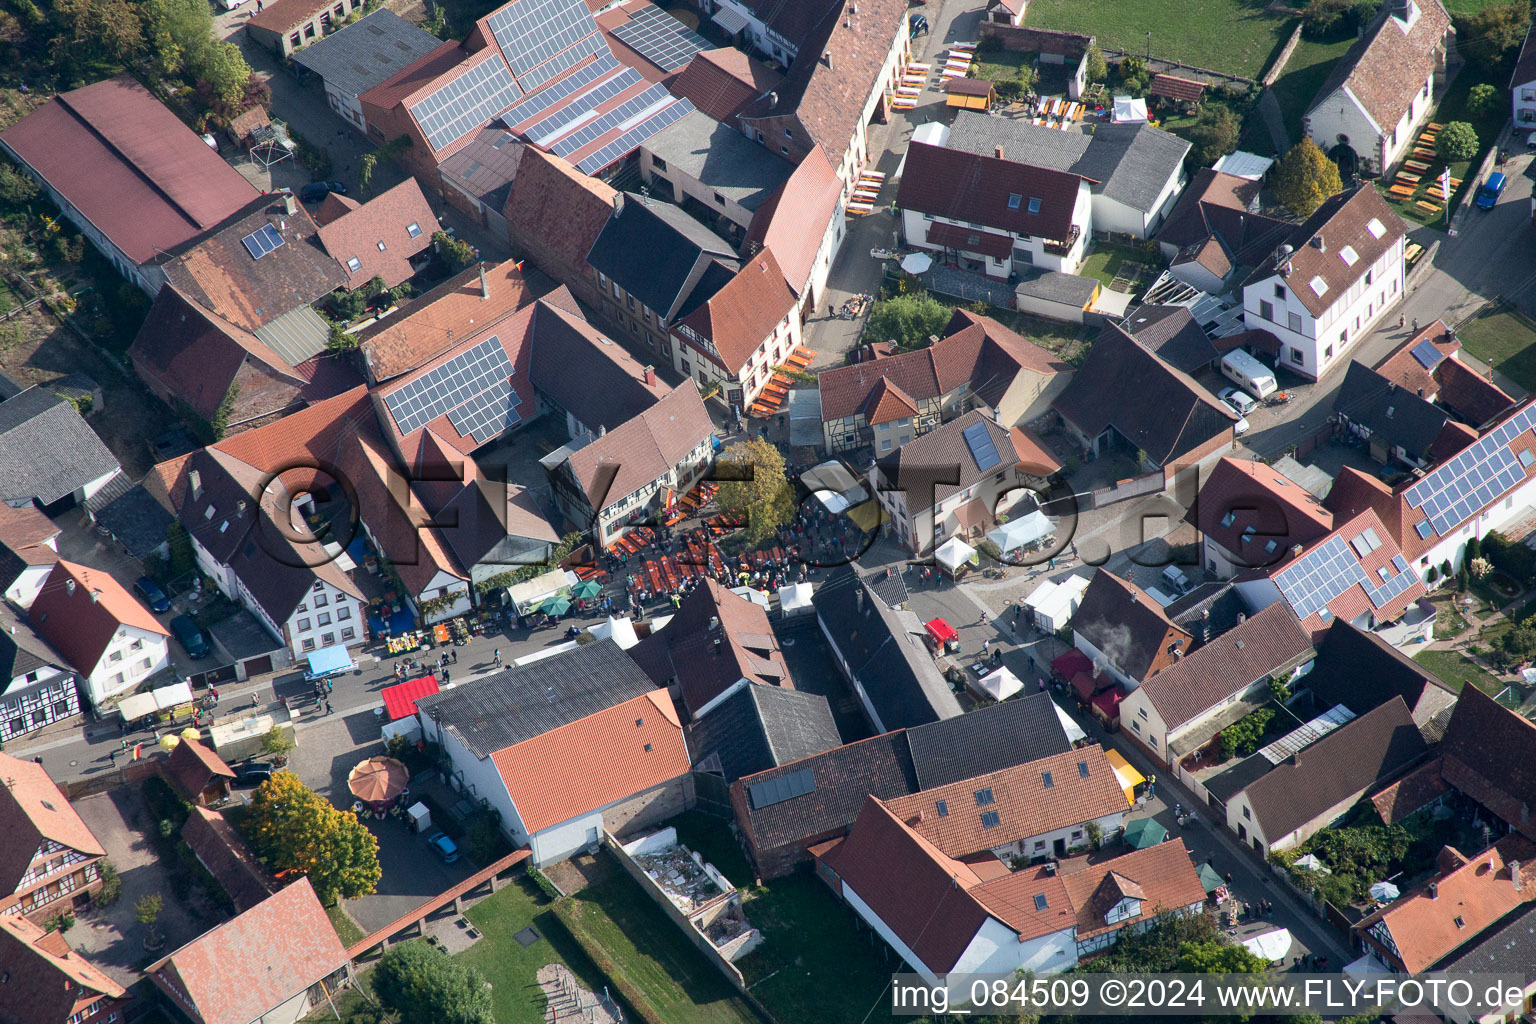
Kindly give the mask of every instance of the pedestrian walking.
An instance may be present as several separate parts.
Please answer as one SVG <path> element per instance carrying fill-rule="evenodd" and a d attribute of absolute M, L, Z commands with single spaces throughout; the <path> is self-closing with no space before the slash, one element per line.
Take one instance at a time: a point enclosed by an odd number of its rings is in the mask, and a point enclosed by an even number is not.
<path fill-rule="evenodd" d="M 450 683 L 450 670 L 446 666 L 443 670 L 443 683 L 445 687 Z"/>
<path fill-rule="evenodd" d="M 210 687 L 210 691 L 214 704 L 217 704 L 219 699 L 219 690 L 215 687 Z"/>
<path fill-rule="evenodd" d="M 324 701 L 324 713 L 327 717 L 334 712 L 330 701 L 328 699 Z"/>
<path fill-rule="evenodd" d="M 458 660 L 458 656 L 456 648 L 451 652 L 452 657 L 451 660 L 452 664 L 456 665 Z"/>
<path fill-rule="evenodd" d="M 499 669 L 502 664 L 502 657 L 498 648 L 493 651 L 493 658 L 495 667 Z"/>
<path fill-rule="evenodd" d="M 110 758 L 112 767 L 115 768 L 117 758 L 119 751 L 115 749 L 109 751 Z"/>
<path fill-rule="evenodd" d="M 1233 876 L 1231 872 L 1227 872 L 1224 877 L 1225 881 L 1229 886 L 1233 884 Z"/>

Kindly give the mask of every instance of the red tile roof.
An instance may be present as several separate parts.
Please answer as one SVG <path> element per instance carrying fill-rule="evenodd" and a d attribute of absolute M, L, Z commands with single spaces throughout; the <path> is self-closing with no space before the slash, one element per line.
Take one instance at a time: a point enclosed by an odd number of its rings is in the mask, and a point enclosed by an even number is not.
<path fill-rule="evenodd" d="M 1225 457 L 1213 467 L 1186 519 L 1209 539 L 1243 560 L 1246 567 L 1257 567 L 1280 562 L 1294 544 L 1309 545 L 1333 530 L 1334 516 L 1315 496 L 1267 464 Z M 1251 531 L 1250 541 L 1241 540 Z M 1271 541 L 1275 550 L 1266 550 Z"/>
<path fill-rule="evenodd" d="M 28 614 L 30 623 L 77 671 L 89 675 L 96 667 L 120 627 L 129 626 L 166 637 L 170 635 L 155 618 L 126 588 L 107 573 L 60 559 L 50 572 Z"/>
<path fill-rule="evenodd" d="M 1536 839 L 1536 820 L 1531 813 L 1536 804 L 1536 725 L 1475 687 L 1463 687 L 1441 743 L 1443 779 L 1530 838 Z"/>
<path fill-rule="evenodd" d="M 387 111 L 402 103 L 414 94 L 436 83 L 438 79 L 454 69 L 465 59 L 465 53 L 457 40 L 448 40 L 435 49 L 359 96 L 359 103 L 365 107 L 371 106 Z"/>
<path fill-rule="evenodd" d="M 245 23 L 248 27 L 255 27 L 281 34 L 314 18 L 330 6 L 330 0 L 276 0 L 264 5 L 262 10 L 252 13 Z"/>
<path fill-rule="evenodd" d="M 1011 237 L 961 225 L 936 222 L 930 222 L 927 227 L 925 241 L 930 245 L 942 248 L 987 255 L 998 260 L 1010 256 L 1013 247 Z"/>
<path fill-rule="evenodd" d="M 1017 465 L 1033 475 L 1046 476 L 1062 471 L 1064 466 L 1036 435 L 1023 427 L 1012 427 L 1010 431 L 1019 460 Z"/>
<path fill-rule="evenodd" d="M 1160 913 L 1172 912 L 1205 902 L 1206 894 L 1183 842 L 1174 841 L 1135 851 L 1092 865 L 1085 870 L 1064 875 L 1063 881 L 1076 915 L 1076 934 L 1079 941 L 1147 920 Z M 1144 901 L 1140 915 L 1127 921 L 1107 923 L 1104 916 L 1124 897 Z"/>
<path fill-rule="evenodd" d="M 816 146 L 799 164 L 782 187 L 755 210 L 746 237 L 773 249 L 791 288 L 803 299 L 813 274 L 816 258 L 831 221 L 839 215 L 842 184 L 821 148 Z"/>
<path fill-rule="evenodd" d="M 1331 197 L 1285 239 L 1293 250 L 1288 256 L 1290 270 L 1285 280 L 1289 289 L 1313 316 L 1320 316 L 1406 234 L 1406 225 L 1372 184 L 1367 184 Z M 1279 256 L 1273 256 L 1258 265 L 1244 284 L 1260 283 L 1276 274 Z M 1358 256 L 1351 264 L 1340 255 L 1347 246 Z M 1374 220 L 1383 227 L 1380 237 L 1374 236 L 1368 226 Z M 1320 294 L 1311 283 L 1320 278 L 1325 287 Z M 1323 248 L 1317 248 L 1312 242 L 1321 241 Z"/>
<path fill-rule="evenodd" d="M 0 885 L 7 894 L 15 889 L 44 840 L 50 840 L 91 856 L 105 856 L 103 848 L 41 765 L 0 753 L 0 777 L 6 784 L 0 786 L 0 833 L 8 838 L 0 847 Z"/>
<path fill-rule="evenodd" d="M 528 833 L 535 833 L 658 786 L 688 773 L 690 765 L 682 730 L 675 707 L 665 690 L 656 690 L 490 754 Z"/>
<path fill-rule="evenodd" d="M 783 76 L 764 62 L 753 59 L 738 49 L 727 47 L 699 52 L 668 88 L 677 96 L 690 100 L 696 108 L 718 121 L 729 124 L 750 102 L 776 89 Z"/>
<path fill-rule="evenodd" d="M 364 286 L 376 276 L 381 276 L 386 286 L 392 288 L 413 276 L 411 258 L 427 250 L 437 226 L 436 216 L 416 180 L 408 179 L 370 200 L 358 208 L 330 221 L 319 229 L 319 237 L 326 250 L 344 269 L 347 275 L 346 288 L 354 289 Z M 361 266 L 354 271 L 348 262 L 355 258 Z M 415 235 L 409 230 L 414 225 Z"/>
<path fill-rule="evenodd" d="M 695 386 L 685 382 L 639 416 L 598 438 L 570 456 L 569 463 L 576 480 L 593 504 L 605 507 L 663 477 L 691 451 L 713 435 L 713 424 Z"/>
<path fill-rule="evenodd" d="M 62 933 L 47 931 L 22 915 L 0 915 L 0 976 L 5 978 L 5 1018 L 23 1024 L 62 1024 L 101 998 L 120 999 L 126 995 L 126 990 L 70 947 Z M 110 1003 L 101 1008 L 108 1011 Z"/>
<path fill-rule="evenodd" d="M 224 220 L 258 197 L 260 193 L 136 81 L 123 74 L 57 96 L 0 135 L 0 139 L 135 263 L 148 263 Z"/>
<path fill-rule="evenodd" d="M 236 774 L 218 754 L 196 739 L 183 738 L 181 742 L 173 749 L 165 764 L 165 771 L 181 789 L 183 793 L 195 802 L 205 787 L 215 780 L 221 778 L 235 778 Z"/>
<path fill-rule="evenodd" d="M 1439 405 L 1468 424 L 1477 427 L 1505 414 L 1516 401 L 1491 382 L 1470 369 L 1459 357 L 1461 343 L 1442 320 L 1437 319 L 1406 341 L 1374 367 L 1377 373 L 1396 384 Z M 1427 368 L 1412 352 L 1417 346 L 1426 340 L 1442 357 L 1433 367 Z"/>
<path fill-rule="evenodd" d="M 1373 588 L 1383 582 L 1378 571 L 1385 568 L 1391 577 L 1399 574 L 1391 559 L 1403 553 L 1396 543 L 1394 533 L 1387 528 L 1374 510 L 1368 508 L 1341 524 L 1326 538 L 1320 538 L 1300 554 L 1288 556 L 1265 571 L 1284 595 L 1284 585 L 1299 582 L 1308 570 L 1307 565 L 1297 566 L 1297 562 L 1333 536 L 1344 541 L 1348 557 L 1355 561 Z M 1426 589 L 1421 579 L 1416 578 L 1398 594 L 1379 607 L 1375 606 L 1360 583 L 1350 584 L 1325 606 L 1334 619 L 1350 622 L 1367 612 L 1377 624 L 1393 622 L 1409 607 L 1426 595 Z M 1350 542 L 1368 529 L 1373 530 L 1382 543 L 1362 557 Z M 1319 639 L 1330 623 L 1318 610 L 1302 621 L 1302 626 Z M 1409 572 L 1415 572 L 1410 563 Z"/>
<path fill-rule="evenodd" d="M 691 331 L 713 343 L 721 364 L 730 373 L 737 374 L 796 306 L 796 297 L 789 287 L 771 249 L 765 248 L 744 262 L 741 269 L 708 300 L 684 317 L 674 331 L 686 341 Z M 711 357 L 707 349 L 699 349 L 704 356 Z"/>
<path fill-rule="evenodd" d="M 923 143 L 910 145 L 896 202 L 904 209 L 1050 240 L 1066 240 L 1071 230 L 1079 188 L 1085 179 L 1077 175 Z M 1041 199 L 1039 213 L 1029 213 L 1030 200 Z M 1010 195 L 1022 196 L 1017 208 L 1009 209 Z"/>
<path fill-rule="evenodd" d="M 1177 101 L 1198 102 L 1205 88 L 1204 82 L 1187 79 L 1165 74 L 1155 74 L 1152 80 L 1149 92 L 1152 95 L 1165 97 Z"/>
<path fill-rule="evenodd" d="M 869 394 L 861 411 L 869 425 L 874 426 L 894 420 L 915 417 L 919 411 L 916 402 L 887 377 L 881 377 Z"/>
<path fill-rule="evenodd" d="M 535 242 L 548 251 L 540 263 L 551 262 L 564 265 L 545 267 L 558 279 L 568 274 L 585 279 L 591 274 L 586 258 L 601 231 L 613 213 L 613 202 L 618 193 L 605 182 L 585 175 L 557 155 L 546 153 L 532 146 L 525 146 L 502 212 L 514 242 L 526 246 Z"/>
<path fill-rule="evenodd" d="M 45 547 L 47 541 L 59 535 L 62 530 L 32 505 L 16 508 L 0 503 L 0 544 L 18 554 L 28 549 Z"/>
<path fill-rule="evenodd" d="M 1443 779 L 1441 759 L 1437 758 L 1420 766 L 1370 797 L 1371 802 L 1384 822 L 1390 824 L 1401 821 L 1422 809 L 1448 792 L 1451 786 Z"/>
<path fill-rule="evenodd" d="M 383 441 L 361 431 L 346 439 L 338 468 L 355 490 L 361 517 L 384 557 L 388 558 L 413 598 L 420 600 L 441 573 L 460 581 L 468 580 L 468 573 L 456 560 L 433 516 L 411 488 L 409 478 L 391 456 Z"/>
<path fill-rule="evenodd" d="M 307 878 L 301 878 L 254 907 L 207 932 L 145 970 L 179 1008 L 204 1024 L 249 1024 L 347 964 L 347 954 Z"/>
<path fill-rule="evenodd" d="M 220 812 L 195 804 L 181 831 L 181 837 L 229 896 L 240 913 L 249 910 L 279 890 L 279 884 L 260 864 L 254 854 Z"/>
<path fill-rule="evenodd" d="M 431 674 L 384 688 L 381 693 L 389 721 L 395 721 L 415 714 L 417 699 L 432 694 L 438 693 L 440 688 L 436 676 Z"/>
<path fill-rule="evenodd" d="M 1384 134 L 1392 131 L 1408 111 L 1410 103 L 1420 94 L 1425 84 L 1439 69 L 1442 44 L 1451 30 L 1451 19 L 1438 0 L 1404 0 L 1419 14 L 1407 31 L 1396 0 L 1383 5 L 1376 18 L 1339 61 L 1306 110 L 1308 114 L 1329 100 L 1338 88 L 1345 88 Z"/>

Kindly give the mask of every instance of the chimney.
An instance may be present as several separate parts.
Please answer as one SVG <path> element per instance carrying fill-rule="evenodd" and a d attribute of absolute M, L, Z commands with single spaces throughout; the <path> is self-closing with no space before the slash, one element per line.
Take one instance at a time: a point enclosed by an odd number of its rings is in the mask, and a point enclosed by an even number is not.
<path fill-rule="evenodd" d="M 721 639 L 716 638 L 713 643 L 713 649 L 715 656 L 719 657 L 721 649 Z"/>
<path fill-rule="evenodd" d="M 770 91 L 768 94 L 768 100 L 770 109 L 774 109 L 777 108 L 779 101 L 779 94 L 775 91 Z"/>
<path fill-rule="evenodd" d="M 718 630 L 720 627 L 720 621 L 718 616 L 711 616 L 709 623 L 709 628 L 711 632 Z"/>
<path fill-rule="evenodd" d="M 1303 550 L 1302 544 L 1294 544 L 1291 549 L 1292 556 L 1300 556 Z"/>
<path fill-rule="evenodd" d="M 201 481 L 200 470 L 189 470 L 188 479 L 193 501 L 200 500 L 203 491 Z"/>
<path fill-rule="evenodd" d="M 1433 881 L 1428 884 L 1428 895 L 1431 900 L 1438 900 L 1438 882 Z"/>
<path fill-rule="evenodd" d="M 1236 624 L 1239 625 L 1243 624 L 1246 620 L 1246 615 L 1243 613 L 1238 613 L 1236 620 Z"/>
<path fill-rule="evenodd" d="M 1003 145 L 999 144 L 994 147 L 994 154 L 995 158 L 1000 160 L 1005 158 L 1005 150 Z"/>
<path fill-rule="evenodd" d="M 1521 874 L 1521 863 L 1517 860 L 1510 860 L 1508 863 L 1513 887 L 1517 892 L 1523 890 L 1523 878 Z"/>
<path fill-rule="evenodd" d="M 646 365 L 643 370 L 643 376 L 645 384 L 653 386 L 657 384 L 657 380 L 654 365 Z"/>
<path fill-rule="evenodd" d="M 291 216 L 295 216 L 297 212 L 297 200 L 292 192 L 286 192 L 284 198 L 284 207 L 287 215 Z"/>
<path fill-rule="evenodd" d="M 490 299 L 490 291 L 486 273 L 483 263 L 479 272 L 480 288 L 482 299 Z"/>
<path fill-rule="evenodd" d="M 623 210 L 625 200 L 623 191 L 615 192 L 613 200 L 613 211 L 615 216 L 621 214 Z"/>
<path fill-rule="evenodd" d="M 1326 247 L 1324 237 L 1320 234 L 1311 237 L 1309 243 L 1312 247 L 1322 252 L 1326 252 Z"/>
<path fill-rule="evenodd" d="M 65 587 L 67 594 L 72 595 L 76 588 L 76 582 L 72 579 L 65 579 Z"/>
<path fill-rule="evenodd" d="M 98 603 L 102 592 L 98 589 L 92 589 L 90 592 L 90 598 L 93 604 Z"/>
<path fill-rule="evenodd" d="M 1417 393 L 1418 397 L 1423 398 L 1424 396 L 1424 389 L 1421 387 L 1417 389 Z"/>
<path fill-rule="evenodd" d="M 835 70 L 832 55 L 830 50 L 823 55 L 823 61 L 826 67 L 830 70 Z"/>
<path fill-rule="evenodd" d="M 862 586 L 856 589 L 855 593 L 856 609 L 861 612 L 864 610 L 864 594 Z"/>

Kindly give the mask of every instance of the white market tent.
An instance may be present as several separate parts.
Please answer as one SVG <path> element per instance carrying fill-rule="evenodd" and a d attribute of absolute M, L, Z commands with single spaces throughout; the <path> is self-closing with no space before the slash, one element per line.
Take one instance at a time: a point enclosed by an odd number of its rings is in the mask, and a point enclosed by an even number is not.
<path fill-rule="evenodd" d="M 814 493 L 831 514 L 838 514 L 869 499 L 869 493 L 843 464 L 835 460 L 830 460 L 800 473 L 800 481 L 810 492 Z"/>
<path fill-rule="evenodd" d="M 596 639 L 613 638 L 621 649 L 627 650 L 639 643 L 639 639 L 635 632 L 633 622 L 627 618 L 617 618 L 610 615 L 606 621 L 588 628 L 588 632 Z"/>
<path fill-rule="evenodd" d="M 1049 518 L 1037 509 L 1020 518 L 1012 520 L 987 533 L 987 538 L 997 544 L 1002 553 L 1006 554 L 1022 546 L 1034 543 L 1054 535 L 1055 527 Z"/>
<path fill-rule="evenodd" d="M 781 614 L 786 617 L 791 617 L 808 614 L 814 611 L 812 600 L 813 588 L 811 583 L 799 583 L 779 588 L 778 592 Z"/>
<path fill-rule="evenodd" d="M 949 133 L 949 127 L 941 122 L 937 121 L 931 121 L 915 127 L 910 142 L 918 142 L 942 147 L 946 144 Z M 900 181 L 904 172 L 906 157 L 905 151 L 892 177 L 892 181 Z"/>
<path fill-rule="evenodd" d="M 1259 934 L 1244 941 L 1242 945 L 1255 955 L 1271 962 L 1280 961 L 1287 956 L 1292 945 L 1292 937 L 1289 931 L 1282 928 Z"/>
<path fill-rule="evenodd" d="M 976 685 L 988 698 L 998 701 L 1004 700 L 1022 690 L 1024 684 L 1008 667 L 1001 667 L 979 679 Z"/>
<path fill-rule="evenodd" d="M 125 721 L 134 721 L 156 712 L 162 711 L 192 702 L 193 698 L 190 685 L 184 681 L 143 693 L 131 695 L 120 702 L 119 710 Z"/>
<path fill-rule="evenodd" d="M 1114 97 L 1113 118 L 1114 123 L 1145 123 L 1149 120 L 1146 103 L 1144 99 L 1125 96 Z"/>
<path fill-rule="evenodd" d="M 730 589 L 733 594 L 746 599 L 766 610 L 770 609 L 771 605 L 769 595 L 764 591 L 745 586 Z"/>
<path fill-rule="evenodd" d="M 1087 577 L 1072 575 L 1058 581 L 1045 580 L 1024 602 L 1032 611 L 1039 627 L 1050 632 L 1057 632 L 1068 624 L 1075 613 L 1089 582 Z"/>
<path fill-rule="evenodd" d="M 1068 711 L 1053 701 L 1056 714 L 1066 733 L 1069 743 L 1074 743 L 1087 738 L 1086 732 L 1075 720 Z"/>
<path fill-rule="evenodd" d="M 936 550 L 934 557 L 941 565 L 953 573 L 962 565 L 969 562 L 976 554 L 976 550 L 957 537 L 952 537 Z"/>
<path fill-rule="evenodd" d="M 556 569 L 529 580 L 507 588 L 508 597 L 519 615 L 524 615 L 531 611 L 545 599 L 578 584 L 580 580 L 575 573 L 569 570 Z"/>

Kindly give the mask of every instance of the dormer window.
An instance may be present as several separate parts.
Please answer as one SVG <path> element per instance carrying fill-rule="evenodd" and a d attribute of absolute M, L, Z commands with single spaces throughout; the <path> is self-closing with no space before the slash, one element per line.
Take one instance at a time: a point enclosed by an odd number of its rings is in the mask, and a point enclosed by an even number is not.
<path fill-rule="evenodd" d="M 1229 511 L 1223 518 L 1220 525 L 1224 528 L 1230 528 L 1235 521 L 1236 515 L 1235 511 Z"/>
<path fill-rule="evenodd" d="M 357 257 L 350 257 L 347 262 L 347 266 L 350 272 L 357 273 L 362 270 L 362 265 L 360 261 Z"/>

